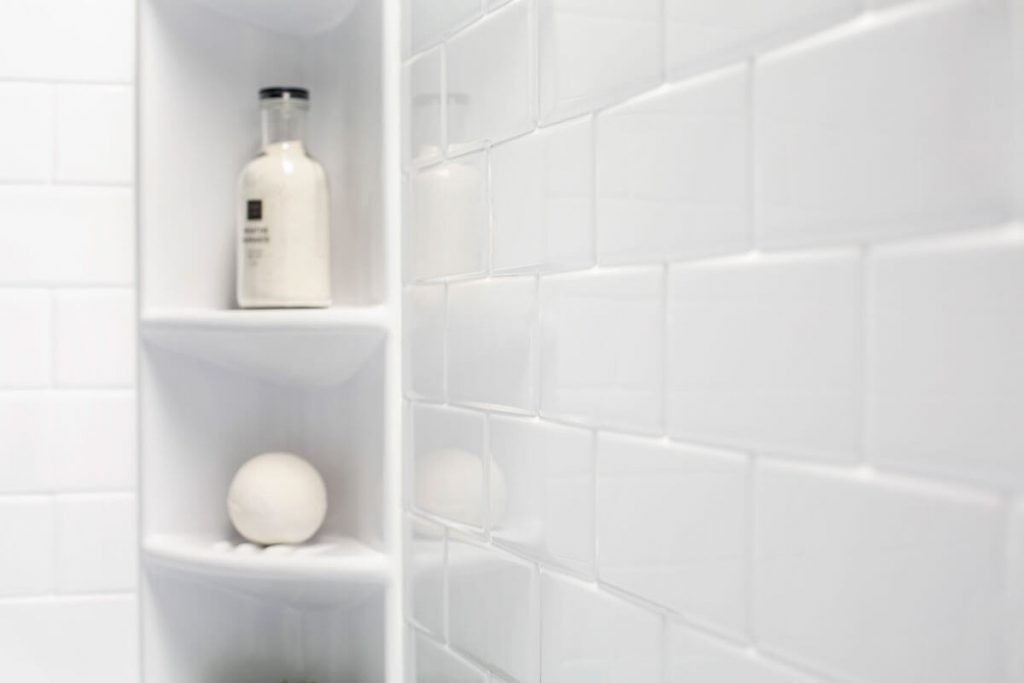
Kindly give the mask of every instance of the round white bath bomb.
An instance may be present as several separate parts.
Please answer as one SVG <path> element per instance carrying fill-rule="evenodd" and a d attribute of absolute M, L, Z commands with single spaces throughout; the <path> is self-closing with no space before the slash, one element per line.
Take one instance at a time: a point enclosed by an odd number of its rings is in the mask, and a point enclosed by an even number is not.
<path fill-rule="evenodd" d="M 416 504 L 423 510 L 457 521 L 479 525 L 485 512 L 485 502 L 483 494 L 484 465 L 479 455 L 456 449 L 442 449 L 427 454 L 417 463 L 415 475 L 415 492 Z M 490 465 L 489 489 L 490 517 L 492 524 L 498 525 L 504 518 L 506 503 L 506 489 L 503 472 L 493 460 Z"/>
<path fill-rule="evenodd" d="M 229 516 L 238 533 L 249 541 L 265 545 L 285 543 L 301 543 L 312 537 L 323 523 L 327 508 L 326 488 L 322 477 L 307 460 L 289 453 L 267 453 L 252 458 L 238 470 L 229 488 L 227 504 Z"/>

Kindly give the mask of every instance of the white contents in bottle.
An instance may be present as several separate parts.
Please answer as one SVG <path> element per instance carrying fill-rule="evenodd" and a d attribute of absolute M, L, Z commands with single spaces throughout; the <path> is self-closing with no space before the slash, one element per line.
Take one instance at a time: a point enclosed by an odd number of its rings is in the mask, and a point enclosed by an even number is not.
<path fill-rule="evenodd" d="M 263 146 L 261 155 L 247 164 L 240 175 L 237 259 L 237 300 L 242 308 L 298 307 L 325 307 L 331 304 L 328 193 L 325 173 L 319 163 L 307 155 L 303 137 L 309 95 L 305 89 L 276 87 L 260 90 Z"/>

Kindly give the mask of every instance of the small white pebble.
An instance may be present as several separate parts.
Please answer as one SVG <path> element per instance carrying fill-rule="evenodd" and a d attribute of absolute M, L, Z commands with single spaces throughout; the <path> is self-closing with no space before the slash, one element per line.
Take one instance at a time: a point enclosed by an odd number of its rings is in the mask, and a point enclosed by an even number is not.
<path fill-rule="evenodd" d="M 289 555 L 294 553 L 296 546 L 289 544 L 277 544 L 266 547 L 263 553 L 270 555 Z"/>
<path fill-rule="evenodd" d="M 233 545 L 229 541 L 224 540 L 213 543 L 213 549 L 218 552 L 229 552 L 233 549 Z"/>

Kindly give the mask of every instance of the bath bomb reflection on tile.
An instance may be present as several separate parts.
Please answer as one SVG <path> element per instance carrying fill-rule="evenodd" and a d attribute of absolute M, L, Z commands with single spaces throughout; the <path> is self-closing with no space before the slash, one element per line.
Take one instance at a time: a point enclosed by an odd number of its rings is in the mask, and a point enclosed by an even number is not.
<path fill-rule="evenodd" d="M 503 474 L 494 463 L 490 464 L 488 499 L 484 497 L 485 466 L 481 457 L 476 454 L 457 449 L 441 449 L 427 454 L 417 464 L 415 491 L 415 498 L 419 507 L 425 511 L 451 520 L 480 520 L 489 503 L 493 522 L 503 517 L 505 507 L 506 491 Z"/>

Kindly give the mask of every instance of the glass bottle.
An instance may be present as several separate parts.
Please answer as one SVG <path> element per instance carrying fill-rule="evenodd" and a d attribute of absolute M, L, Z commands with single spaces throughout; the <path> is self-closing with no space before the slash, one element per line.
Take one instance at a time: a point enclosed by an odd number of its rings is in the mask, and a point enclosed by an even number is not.
<path fill-rule="evenodd" d="M 305 124 L 309 106 L 309 92 L 303 88 L 273 87 L 260 90 L 262 153 L 245 166 L 240 175 L 237 259 L 237 301 L 242 308 L 301 307 L 325 307 L 331 304 L 328 192 L 325 174 L 321 165 L 307 154 L 304 142 Z"/>

